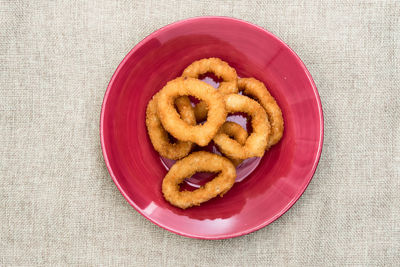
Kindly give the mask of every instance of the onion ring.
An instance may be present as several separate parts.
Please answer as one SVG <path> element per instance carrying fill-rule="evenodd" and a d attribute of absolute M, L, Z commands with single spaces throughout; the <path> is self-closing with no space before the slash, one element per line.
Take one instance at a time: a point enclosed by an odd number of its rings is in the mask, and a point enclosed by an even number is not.
<path fill-rule="evenodd" d="M 182 77 L 186 77 L 197 78 L 201 75 L 210 72 L 214 74 L 218 77 L 224 79 L 219 85 L 218 90 L 223 94 L 229 94 L 238 92 L 237 81 L 237 74 L 234 68 L 230 67 L 228 63 L 218 58 L 208 58 L 195 61 L 186 68 L 182 73 Z M 204 121 L 207 117 L 207 105 L 203 102 L 201 102 L 196 105 L 194 109 L 197 121 Z"/>
<path fill-rule="evenodd" d="M 267 149 L 273 145 L 279 142 L 283 134 L 284 124 L 281 110 L 274 98 L 269 92 L 265 86 L 262 82 L 254 78 L 242 78 L 238 80 L 238 87 L 239 91 L 243 91 L 244 95 L 252 96 L 258 102 L 259 102 L 266 112 L 271 126 L 271 134 L 269 138 Z"/>
<path fill-rule="evenodd" d="M 171 143 L 167 131 L 163 127 L 158 117 L 157 112 L 157 100 L 158 94 L 156 94 L 149 102 L 146 109 L 146 124 L 149 136 L 155 150 L 163 157 L 170 159 L 176 160 L 184 157 L 189 154 L 194 145 L 192 142 L 185 141 L 187 142 L 177 140 L 177 143 Z M 188 97 L 184 96 L 185 97 L 180 97 L 175 100 L 175 104 L 182 119 L 189 124 L 195 125 L 196 123 L 192 106 Z"/>
<path fill-rule="evenodd" d="M 263 156 L 268 143 L 268 138 L 270 134 L 270 125 L 265 111 L 259 103 L 245 96 L 237 94 L 232 94 L 224 96 L 226 107 L 228 113 L 243 112 L 251 116 L 251 123 L 253 131 L 247 139 L 244 145 L 242 145 L 235 140 L 231 139 L 226 133 L 218 133 L 213 139 L 215 143 L 223 154 L 228 156 L 229 158 L 244 159 L 252 157 L 261 157 Z"/>
<path fill-rule="evenodd" d="M 222 197 L 233 185 L 235 183 L 236 175 L 236 170 L 233 164 L 227 159 L 221 156 L 207 152 L 199 151 L 200 152 L 195 152 L 184 158 L 176 162 L 171 168 L 164 178 L 162 184 L 162 191 L 165 199 L 173 205 L 180 208 L 185 209 L 193 206 L 197 206 L 219 195 Z M 219 172 L 219 174 L 212 180 L 208 182 L 203 186 L 193 191 L 180 191 L 179 185 L 186 179 L 190 177 L 197 172 Z"/>
<path fill-rule="evenodd" d="M 243 127 L 238 124 L 234 122 L 228 121 L 226 121 L 221 127 L 219 130 L 220 133 L 223 133 L 227 135 L 238 142 L 242 147 L 245 143 L 248 137 L 248 133 L 247 132 Z M 242 160 L 244 159 L 229 158 L 235 166 L 237 166 L 244 161 Z"/>
<path fill-rule="evenodd" d="M 159 93 L 157 100 L 157 113 L 164 128 L 173 136 L 177 139 L 183 141 L 190 141 L 202 146 L 207 145 L 212 139 L 218 131 L 219 128 L 225 121 L 227 113 L 225 107 L 223 96 L 209 84 L 194 78 L 184 78 L 180 77 L 167 83 Z M 203 124 L 199 125 L 191 125 L 181 119 L 174 107 L 174 100 L 180 96 L 186 96 L 191 95 L 204 101 L 209 108 L 207 121 Z"/>

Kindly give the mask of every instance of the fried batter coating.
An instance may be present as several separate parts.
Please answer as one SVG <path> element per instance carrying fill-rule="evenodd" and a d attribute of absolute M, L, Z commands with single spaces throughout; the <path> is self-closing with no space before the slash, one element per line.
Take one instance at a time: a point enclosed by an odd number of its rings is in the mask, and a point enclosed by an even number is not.
<path fill-rule="evenodd" d="M 181 77 L 186 77 L 197 78 L 201 75 L 210 72 L 214 74 L 218 77 L 223 79 L 218 88 L 221 94 L 225 94 L 238 93 L 237 80 L 237 74 L 234 68 L 230 67 L 228 63 L 218 58 L 208 58 L 195 61 L 184 70 Z M 207 117 L 207 106 L 205 102 L 201 102 L 196 105 L 194 109 L 197 121 L 204 121 Z"/>
<path fill-rule="evenodd" d="M 195 152 L 184 158 L 176 162 L 171 168 L 164 178 L 162 185 L 162 191 L 165 199 L 173 205 L 180 208 L 185 209 L 193 206 L 197 206 L 219 195 L 222 197 L 233 185 L 235 183 L 236 175 L 236 170 L 233 164 L 227 158 L 208 152 L 201 151 L 199 152 Z M 189 178 L 197 172 L 208 172 L 219 173 L 214 179 L 208 182 L 203 186 L 193 191 L 180 191 L 180 185 L 184 180 L 185 178 Z"/>
<path fill-rule="evenodd" d="M 269 92 L 265 86 L 262 82 L 254 78 L 242 78 L 238 80 L 238 85 L 239 91 L 243 91 L 244 94 L 252 97 L 256 99 L 266 111 L 271 127 L 271 134 L 268 142 L 267 149 L 273 145 L 279 142 L 283 134 L 284 124 L 281 110 L 274 98 Z"/>
<path fill-rule="evenodd" d="M 221 127 L 219 130 L 220 133 L 223 133 L 227 135 L 237 141 L 240 145 L 244 145 L 248 137 L 248 134 L 246 130 L 242 128 L 243 127 L 238 124 L 230 121 L 226 121 Z M 237 166 L 243 162 L 243 159 L 229 158 L 235 166 Z"/>
<path fill-rule="evenodd" d="M 209 84 L 194 78 L 184 78 L 180 77 L 167 83 L 159 93 L 157 100 L 157 114 L 161 121 L 164 128 L 173 136 L 177 139 L 183 141 L 191 141 L 201 146 L 205 146 L 210 142 L 217 132 L 221 125 L 225 122 L 227 114 L 225 107 L 223 96 Z M 174 107 L 174 102 L 177 97 L 182 96 L 187 96 L 190 95 L 202 100 L 206 103 L 209 108 L 207 121 L 203 124 L 199 125 L 191 125 L 181 119 Z"/>
<path fill-rule="evenodd" d="M 251 123 L 253 131 L 247 139 L 244 145 L 241 145 L 238 141 L 231 139 L 226 133 L 218 133 L 213 139 L 215 143 L 223 154 L 230 158 L 245 159 L 252 157 L 261 157 L 263 156 L 268 143 L 268 139 L 270 134 L 270 125 L 268 121 L 266 113 L 262 106 L 255 101 L 245 96 L 237 94 L 232 94 L 224 96 L 227 111 L 228 113 L 243 112 L 251 116 Z"/>
<path fill-rule="evenodd" d="M 153 146 L 158 153 L 163 157 L 175 160 L 182 158 L 189 154 L 194 145 L 192 142 L 176 140 L 178 141 L 175 143 L 171 143 L 167 131 L 163 127 L 159 118 L 157 114 L 157 106 L 156 99 L 159 95 L 157 93 L 149 102 L 147 106 L 146 113 L 146 124 L 148 133 Z M 188 97 L 184 96 L 176 99 L 175 104 L 182 119 L 184 121 L 191 125 L 195 125 L 196 123 L 192 106 Z"/>

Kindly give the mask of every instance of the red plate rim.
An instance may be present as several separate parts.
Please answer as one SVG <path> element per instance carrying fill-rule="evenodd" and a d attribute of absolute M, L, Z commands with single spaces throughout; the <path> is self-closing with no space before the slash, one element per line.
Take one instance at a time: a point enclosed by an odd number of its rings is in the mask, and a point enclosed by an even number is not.
<path fill-rule="evenodd" d="M 182 236 L 199 239 L 206 239 L 213 240 L 233 238 L 248 234 L 258 230 L 272 223 L 288 211 L 298 200 L 307 188 L 315 172 L 321 156 L 324 136 L 324 124 L 323 111 L 319 94 L 311 75 L 305 65 L 296 53 L 283 41 L 268 31 L 261 27 L 243 20 L 235 18 L 223 16 L 199 16 L 177 21 L 167 25 L 151 33 L 136 45 L 131 50 L 124 58 L 118 66 L 111 78 L 106 90 L 101 108 L 100 123 L 100 137 L 102 153 L 109 173 L 120 192 L 131 206 L 138 212 L 147 219 L 158 226 L 171 232 Z M 302 68 L 307 76 L 313 90 L 318 107 L 319 115 L 320 132 L 317 156 L 313 164 L 311 174 L 307 179 L 307 182 L 299 192 L 281 211 L 271 218 L 258 225 L 240 232 L 229 234 L 224 234 L 210 237 L 202 235 L 195 235 L 181 232 L 155 221 L 150 217 L 143 214 L 133 201 L 129 198 L 121 187 L 111 167 L 107 154 L 104 138 L 104 123 L 105 109 L 110 91 L 116 77 L 125 63 L 137 50 L 141 48 L 146 41 L 158 35 L 162 32 L 172 28 L 178 27 L 182 24 L 189 22 L 204 20 L 209 20 L 209 19 L 230 21 L 243 23 L 265 34 L 266 34 L 275 39 L 288 48 L 290 52 L 294 55 L 301 64 Z"/>

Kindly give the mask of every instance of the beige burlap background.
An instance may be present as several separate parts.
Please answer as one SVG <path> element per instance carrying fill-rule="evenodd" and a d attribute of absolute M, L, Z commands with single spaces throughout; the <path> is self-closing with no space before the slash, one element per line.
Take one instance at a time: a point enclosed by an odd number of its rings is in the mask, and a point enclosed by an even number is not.
<path fill-rule="evenodd" d="M 248 1 L 83 1 L 0 1 L 0 258 L 0 265 L 131 265 L 166 266 L 262 265 L 285 266 L 400 265 L 400 101 L 400 1 Z M 249 235 L 229 240 L 209 241 L 184 238 L 157 227 L 140 215 L 126 202 L 113 183 L 103 161 L 99 139 L 99 114 L 104 93 L 111 76 L 119 63 L 135 44 L 155 30 L 177 20 L 200 15 L 223 15 L 237 17 L 264 27 L 281 38 L 294 49 L 309 69 L 319 90 L 325 115 L 325 141 L 321 160 L 314 178 L 305 193 L 289 212 L 269 226 Z"/>

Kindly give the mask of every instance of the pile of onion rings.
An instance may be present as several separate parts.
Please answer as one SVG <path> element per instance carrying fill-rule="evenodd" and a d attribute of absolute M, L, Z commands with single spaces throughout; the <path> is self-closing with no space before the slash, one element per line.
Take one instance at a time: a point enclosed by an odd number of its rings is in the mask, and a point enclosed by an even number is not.
<path fill-rule="evenodd" d="M 226 62 L 218 58 L 207 58 L 193 62 L 183 71 L 182 76 L 170 81 L 149 101 L 146 111 L 146 125 L 151 143 L 160 156 L 177 161 L 170 169 L 164 178 L 162 184 L 163 197 L 174 206 L 184 209 L 201 204 L 217 196 L 222 196 L 231 189 L 235 182 L 236 176 L 236 169 L 245 159 L 253 157 L 262 157 L 269 148 L 279 142 L 283 135 L 284 125 L 281 109 L 262 82 L 253 78 L 239 78 L 235 70 Z M 180 184 L 197 172 L 206 172 L 217 173 L 216 177 L 198 189 L 193 191 L 180 190 Z M 252 132 L 250 133 L 239 124 L 226 120 L 228 114 L 245 113 L 250 117 Z M 223 80 L 217 89 L 198 79 L 202 74 L 211 73 Z M 214 143 L 222 155 L 203 151 L 191 152 L 196 149 L 207 146 L 210 142 Z M 190 101 L 189 95 L 201 101 L 195 105 Z"/>

